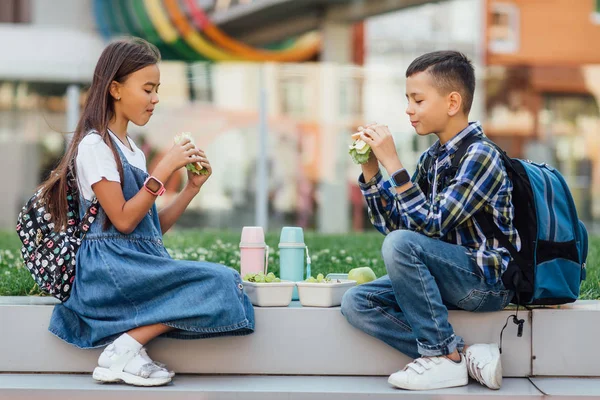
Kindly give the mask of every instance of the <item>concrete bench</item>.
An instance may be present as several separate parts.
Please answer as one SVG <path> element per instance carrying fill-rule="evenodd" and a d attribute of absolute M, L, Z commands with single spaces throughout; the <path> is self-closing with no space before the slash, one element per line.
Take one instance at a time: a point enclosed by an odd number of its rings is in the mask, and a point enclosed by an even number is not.
<path fill-rule="evenodd" d="M 410 360 L 399 352 L 350 326 L 337 308 L 304 308 L 295 302 L 288 308 L 256 308 L 256 331 L 253 335 L 188 341 L 159 338 L 150 344 L 150 353 L 157 359 L 169 364 L 178 374 L 174 382 L 165 387 L 148 389 L 117 385 L 101 385 L 94 382 L 89 375 L 101 350 L 79 350 L 65 343 L 46 331 L 55 299 L 34 297 L 0 297 L 0 399 L 20 400 L 41 397 L 47 399 L 160 399 L 211 399 L 264 400 L 279 399 L 344 400 L 406 398 L 473 399 L 498 398 L 522 399 L 555 398 L 600 398 L 600 348 L 594 340 L 600 330 L 600 302 L 582 301 L 566 306 L 520 311 L 519 316 L 525 319 L 523 338 L 516 337 L 516 326 L 510 322 L 504 334 L 503 361 L 505 379 L 501 391 L 491 391 L 475 383 L 465 387 L 423 392 L 409 392 L 396 390 L 387 383 L 387 376 Z M 513 309 L 500 312 L 475 314 L 461 311 L 450 311 L 450 320 L 454 327 L 469 343 L 498 341 L 500 330 Z M 576 376 L 599 377 L 583 379 Z"/>
<path fill-rule="evenodd" d="M 256 329 L 254 335 L 186 341 L 160 338 L 150 343 L 149 350 L 153 357 L 166 363 L 179 373 L 206 374 L 250 374 L 386 376 L 408 362 L 408 358 L 385 344 L 350 326 L 340 312 L 339 308 L 304 308 L 294 301 L 289 307 L 263 308 L 255 307 Z M 505 330 L 502 359 L 505 377 L 550 376 L 581 376 L 600 377 L 600 348 L 597 344 L 597 336 L 600 331 L 600 301 L 580 301 L 571 305 L 520 311 L 519 316 L 525 319 L 523 338 L 516 337 L 516 326 L 510 322 Z M 0 372 L 53 372 L 88 373 L 93 367 L 101 350 L 79 350 L 63 342 L 48 332 L 47 327 L 55 299 L 46 297 L 0 297 Z M 502 327 L 513 310 L 505 310 L 501 312 L 476 314 L 462 311 L 450 311 L 450 321 L 456 330 L 468 343 L 497 342 Z"/>
<path fill-rule="evenodd" d="M 199 340 L 181 340 L 158 338 L 148 345 L 152 357 L 165 363 L 179 373 L 219 374 L 328 375 L 387 376 L 411 360 L 392 348 L 349 325 L 338 308 L 307 308 L 293 302 L 289 307 L 255 308 L 256 332 L 250 336 L 214 338 Z M 89 373 L 94 366 L 101 349 L 81 350 L 65 343 L 46 330 L 55 300 L 51 298 L 27 297 L 0 297 L 0 318 L 2 325 L 0 336 L 0 372 L 54 372 Z M 510 323 L 504 333 L 503 356 L 504 375 L 510 377 L 524 377 L 532 375 L 531 313 L 523 311 L 518 315 L 526 320 L 523 337 L 516 337 L 516 326 Z M 511 311 L 475 314 L 462 311 L 450 311 L 450 321 L 455 329 L 469 343 L 498 341 L 500 331 Z"/>

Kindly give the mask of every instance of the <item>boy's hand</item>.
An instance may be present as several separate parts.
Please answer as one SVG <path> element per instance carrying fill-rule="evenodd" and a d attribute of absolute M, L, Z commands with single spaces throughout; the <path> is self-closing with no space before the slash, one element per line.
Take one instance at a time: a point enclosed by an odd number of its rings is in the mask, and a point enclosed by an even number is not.
<path fill-rule="evenodd" d="M 361 168 L 364 176 L 365 182 L 369 182 L 379 171 L 379 163 L 373 151 L 371 151 L 367 163 L 361 164 Z M 367 128 L 377 126 L 376 122 L 371 124 L 365 126 L 367 127 L 359 126 L 358 128 L 358 132 L 352 135 L 352 139 L 355 140 L 360 139 L 361 133 Z"/>
<path fill-rule="evenodd" d="M 359 131 L 355 133 L 351 136 L 353 140 L 356 140 L 361 138 L 361 135 L 365 129 L 369 128 L 373 129 L 372 128 L 378 125 L 375 121 L 375 123 L 370 123 L 363 127 L 364 126 L 359 126 L 357 130 Z"/>
<path fill-rule="evenodd" d="M 353 138 L 359 138 L 366 142 L 371 147 L 372 151 L 376 158 L 389 171 L 395 168 L 399 162 L 398 156 L 391 132 L 390 132 L 387 125 L 370 125 L 366 127 L 360 132 L 353 135 Z"/>

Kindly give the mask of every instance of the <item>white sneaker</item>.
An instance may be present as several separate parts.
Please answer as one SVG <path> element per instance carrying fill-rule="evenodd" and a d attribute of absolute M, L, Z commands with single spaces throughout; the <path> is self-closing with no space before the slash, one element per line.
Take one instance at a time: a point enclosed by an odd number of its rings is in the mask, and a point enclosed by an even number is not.
<path fill-rule="evenodd" d="M 503 374 L 499 349 L 497 344 L 477 344 L 469 346 L 466 351 L 467 365 L 468 372 L 470 376 L 481 384 L 491 389 L 495 390 L 500 389 L 502 382 L 502 374 Z"/>
<path fill-rule="evenodd" d="M 468 381 L 468 376 L 465 357 L 461 356 L 461 362 L 457 363 L 443 356 L 437 357 L 425 357 L 419 358 L 408 364 L 404 369 L 393 374 L 389 377 L 388 382 L 392 385 L 398 388 L 412 390 L 429 390 L 467 385 Z"/>

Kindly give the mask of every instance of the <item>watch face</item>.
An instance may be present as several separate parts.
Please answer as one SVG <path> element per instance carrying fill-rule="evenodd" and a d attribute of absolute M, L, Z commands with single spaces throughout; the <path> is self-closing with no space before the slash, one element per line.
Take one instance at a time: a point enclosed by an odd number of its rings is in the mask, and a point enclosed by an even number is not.
<path fill-rule="evenodd" d="M 159 182 L 155 179 L 151 177 L 150 177 L 146 184 L 146 185 L 151 191 L 156 193 L 157 192 L 160 190 L 161 186 Z"/>
<path fill-rule="evenodd" d="M 409 182 L 410 181 L 410 177 L 407 171 L 405 170 L 401 170 L 393 175 L 393 179 L 396 185 L 400 186 L 405 184 Z"/>

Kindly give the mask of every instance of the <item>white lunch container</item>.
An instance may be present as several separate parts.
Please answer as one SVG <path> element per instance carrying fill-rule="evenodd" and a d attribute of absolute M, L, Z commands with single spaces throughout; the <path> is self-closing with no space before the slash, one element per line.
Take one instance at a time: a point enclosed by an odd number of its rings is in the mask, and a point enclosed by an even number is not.
<path fill-rule="evenodd" d="M 339 283 L 335 280 L 329 283 L 296 282 L 298 289 L 299 299 L 302 306 L 317 307 L 331 307 L 340 306 L 343 295 L 347 290 L 356 285 L 356 281 L 352 280 L 339 280 Z"/>
<path fill-rule="evenodd" d="M 249 297 L 253 305 L 261 307 L 287 307 L 290 303 L 292 299 L 293 290 L 296 285 L 295 282 L 282 280 L 281 282 L 265 283 L 259 283 L 243 281 L 244 289 L 246 293 Z"/>

